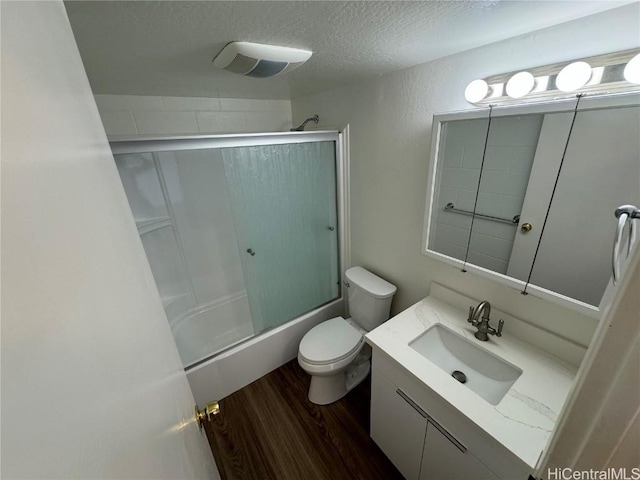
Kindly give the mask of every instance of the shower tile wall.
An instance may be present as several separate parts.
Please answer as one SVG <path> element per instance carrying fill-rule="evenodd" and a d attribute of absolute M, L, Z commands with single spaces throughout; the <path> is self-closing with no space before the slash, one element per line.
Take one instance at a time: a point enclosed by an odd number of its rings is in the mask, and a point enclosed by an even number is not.
<path fill-rule="evenodd" d="M 171 135 L 218 133 L 243 133 L 277 131 L 287 131 L 291 126 L 291 105 L 289 100 L 268 100 L 217 98 L 114 95 L 94 95 L 106 132 L 110 136 Z"/>
<path fill-rule="evenodd" d="M 471 211 L 474 207 L 488 120 L 480 120 L 449 122 L 443 147 L 443 167 L 440 179 L 440 193 L 436 221 L 435 250 L 464 260 L 471 224 L 470 217 L 453 212 L 444 211 L 444 206 L 451 201 L 456 208 Z M 542 121 L 541 114 L 507 119 L 496 118 L 492 121 L 476 209 L 477 213 L 510 219 L 520 213 L 537 144 Z M 506 273 L 516 231 L 515 226 L 475 217 L 468 258 L 471 263 L 502 273 Z"/>

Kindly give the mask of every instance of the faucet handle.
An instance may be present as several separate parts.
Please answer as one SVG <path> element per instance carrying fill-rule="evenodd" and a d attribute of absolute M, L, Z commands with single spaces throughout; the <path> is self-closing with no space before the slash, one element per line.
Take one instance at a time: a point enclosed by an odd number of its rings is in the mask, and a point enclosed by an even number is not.
<path fill-rule="evenodd" d="M 495 334 L 497 337 L 501 337 L 504 324 L 504 320 L 502 319 L 499 320 L 499 321 L 497 330 Z"/>
<path fill-rule="evenodd" d="M 473 324 L 473 318 L 475 310 L 473 306 L 470 306 L 469 309 L 468 319 L 467 320 L 468 322 Z"/>

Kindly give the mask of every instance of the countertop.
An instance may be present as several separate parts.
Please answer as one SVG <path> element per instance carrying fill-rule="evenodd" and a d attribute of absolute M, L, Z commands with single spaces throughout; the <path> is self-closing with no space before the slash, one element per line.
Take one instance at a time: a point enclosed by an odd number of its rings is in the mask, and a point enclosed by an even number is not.
<path fill-rule="evenodd" d="M 576 367 L 531 344 L 509 334 L 509 324 L 505 324 L 503 336 L 499 338 L 492 336 L 485 343 L 474 338 L 475 329 L 467 321 L 467 313 L 431 295 L 397 315 L 366 335 L 367 342 L 382 351 L 458 410 L 465 416 L 533 469 L 553 430 L 562 407 L 572 387 L 576 372 Z M 521 369 L 522 373 L 502 400 L 496 405 L 491 404 L 453 378 L 410 347 L 409 343 L 437 323 L 443 324 L 473 343 L 502 358 Z M 498 318 L 492 319 L 492 324 L 497 324 Z"/>

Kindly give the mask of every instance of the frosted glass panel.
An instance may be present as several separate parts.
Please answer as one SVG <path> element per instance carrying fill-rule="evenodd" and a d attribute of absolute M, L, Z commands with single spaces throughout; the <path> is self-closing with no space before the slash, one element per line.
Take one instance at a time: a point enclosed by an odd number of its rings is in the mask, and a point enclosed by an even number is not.
<path fill-rule="evenodd" d="M 164 152 L 156 153 L 161 167 L 173 218 L 179 233 L 187 267 L 193 283 L 194 293 L 198 305 L 208 305 L 226 298 L 243 294 L 245 289 L 230 202 L 225 178 L 223 162 L 219 150 L 210 149 Z"/>
<path fill-rule="evenodd" d="M 116 154 L 115 159 L 162 302 L 184 365 L 189 368 L 262 332 L 296 318 L 339 297 L 340 290 L 336 182 L 336 145 L 333 141 L 225 148 L 182 149 L 178 140 L 172 150 Z"/>
<path fill-rule="evenodd" d="M 137 223 L 141 223 L 158 218 L 168 218 L 168 213 L 153 155 L 152 153 L 143 153 L 139 154 L 123 154 L 114 156 L 119 173 L 129 202 Z"/>
<path fill-rule="evenodd" d="M 338 297 L 339 293 L 336 198 L 335 142 L 316 142 L 297 144 L 242 147 L 221 149 L 231 202 L 254 328 L 258 332 L 277 326 Z"/>

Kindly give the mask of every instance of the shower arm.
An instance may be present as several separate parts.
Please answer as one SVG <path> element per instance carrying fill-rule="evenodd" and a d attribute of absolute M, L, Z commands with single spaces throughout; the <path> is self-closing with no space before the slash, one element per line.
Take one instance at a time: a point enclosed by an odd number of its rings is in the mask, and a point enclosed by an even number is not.
<path fill-rule="evenodd" d="M 317 124 L 319 121 L 319 117 L 317 114 L 312 117 L 307 118 L 301 125 L 296 128 L 291 128 L 290 131 L 304 131 L 305 126 L 308 122 L 312 121 Z"/>

